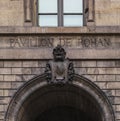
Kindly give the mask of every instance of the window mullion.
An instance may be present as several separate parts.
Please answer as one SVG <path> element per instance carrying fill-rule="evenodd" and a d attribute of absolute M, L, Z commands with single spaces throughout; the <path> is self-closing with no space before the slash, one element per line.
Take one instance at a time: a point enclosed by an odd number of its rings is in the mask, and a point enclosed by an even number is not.
<path fill-rule="evenodd" d="M 58 26 L 63 26 L 63 0 L 58 0 Z"/>

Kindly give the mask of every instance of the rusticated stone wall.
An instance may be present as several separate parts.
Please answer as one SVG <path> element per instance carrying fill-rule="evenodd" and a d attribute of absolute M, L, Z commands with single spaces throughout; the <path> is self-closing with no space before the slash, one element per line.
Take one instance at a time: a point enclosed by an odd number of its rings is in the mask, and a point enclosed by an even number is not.
<path fill-rule="evenodd" d="M 74 62 L 75 72 L 89 79 L 99 86 L 106 94 L 109 98 L 112 104 L 115 111 L 117 121 L 120 121 L 120 60 L 115 60 L 117 61 L 111 60 L 107 61 L 103 60 L 79 60 L 75 61 L 72 62 Z M 17 90 L 20 86 L 21 86 L 27 81 L 36 75 L 44 73 L 45 68 L 46 64 L 47 61 L 37 60 L 31 60 L 27 61 L 23 60 L 13 61 L 9 61 L 3 60 L 5 61 L 0 61 L 0 121 L 3 121 L 4 117 L 4 115 L 6 112 L 9 102 L 13 95 Z"/>

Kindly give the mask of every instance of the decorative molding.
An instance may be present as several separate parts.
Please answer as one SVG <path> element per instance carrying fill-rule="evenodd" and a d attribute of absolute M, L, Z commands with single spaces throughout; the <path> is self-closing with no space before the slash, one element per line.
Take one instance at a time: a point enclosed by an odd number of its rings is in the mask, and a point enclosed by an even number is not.
<path fill-rule="evenodd" d="M 88 11 L 87 24 L 85 24 L 89 27 L 90 26 L 94 27 L 95 25 L 95 12 L 94 8 L 95 8 L 94 0 L 88 0 Z"/>
<path fill-rule="evenodd" d="M 26 26 L 29 25 L 27 26 L 32 25 L 29 23 L 32 23 L 32 7 L 31 0 L 24 0 L 24 12 L 25 16 L 24 14 L 25 18 L 25 26 Z M 30 24 L 27 24 L 28 23 Z"/>
<path fill-rule="evenodd" d="M 88 2 L 89 8 L 88 21 L 89 22 L 93 22 L 94 20 L 94 0 L 89 0 Z"/>

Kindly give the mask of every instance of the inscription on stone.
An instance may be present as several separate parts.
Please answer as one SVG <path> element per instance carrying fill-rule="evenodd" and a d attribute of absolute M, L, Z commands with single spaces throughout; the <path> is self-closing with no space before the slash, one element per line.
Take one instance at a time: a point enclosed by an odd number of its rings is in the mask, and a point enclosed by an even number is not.
<path fill-rule="evenodd" d="M 112 46 L 112 43 L 109 37 L 42 37 L 38 36 L 32 37 L 24 37 L 18 36 L 20 37 L 13 37 L 9 39 L 9 44 L 10 48 L 33 48 L 46 47 L 50 48 L 54 47 L 58 45 L 62 45 L 62 46 L 66 47 L 70 48 L 69 47 L 73 48 L 71 47 L 84 48 L 107 48 Z"/>

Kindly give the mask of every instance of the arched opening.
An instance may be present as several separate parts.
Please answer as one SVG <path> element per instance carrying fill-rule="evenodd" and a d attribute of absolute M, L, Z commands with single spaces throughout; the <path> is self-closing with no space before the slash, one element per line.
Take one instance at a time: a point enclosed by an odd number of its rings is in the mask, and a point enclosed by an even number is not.
<path fill-rule="evenodd" d="M 59 120 L 66 121 L 115 121 L 114 114 L 112 107 L 109 101 L 102 91 L 94 84 L 90 81 L 78 75 L 74 75 L 74 79 L 71 83 L 67 83 L 63 85 L 55 84 L 48 84 L 45 79 L 46 75 L 41 75 L 31 80 L 21 87 L 12 99 L 7 112 L 6 114 L 5 121 L 61 121 Z"/>
<path fill-rule="evenodd" d="M 76 120 L 81 121 L 102 121 L 102 113 L 101 115 L 102 110 L 99 106 L 97 102 L 88 94 L 83 90 L 82 90 L 77 87 L 70 85 L 65 85 L 61 87 L 62 86 L 50 85 L 52 86 L 48 85 L 50 86 L 46 86 L 36 91 L 25 101 L 20 109 L 17 117 L 17 121 L 42 121 L 42 120 L 46 121 L 59 120 L 59 119 L 69 121 L 69 120 L 74 121 Z"/>

